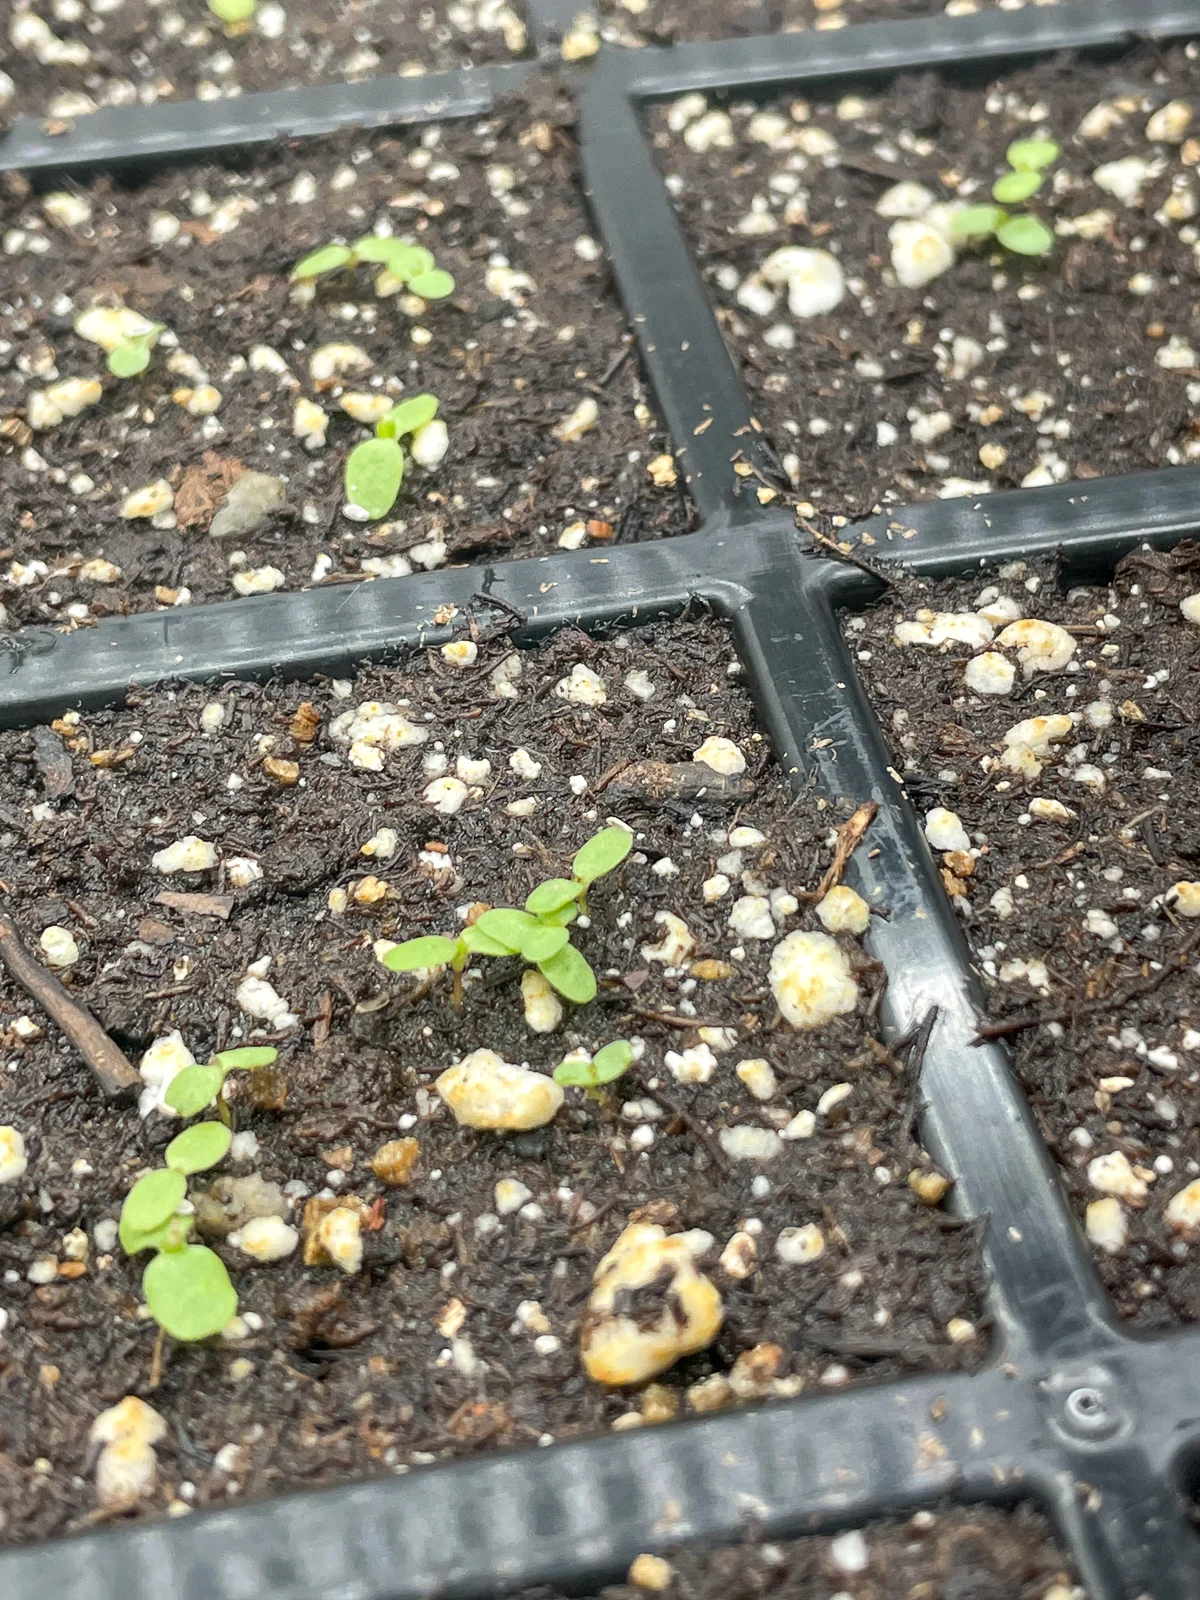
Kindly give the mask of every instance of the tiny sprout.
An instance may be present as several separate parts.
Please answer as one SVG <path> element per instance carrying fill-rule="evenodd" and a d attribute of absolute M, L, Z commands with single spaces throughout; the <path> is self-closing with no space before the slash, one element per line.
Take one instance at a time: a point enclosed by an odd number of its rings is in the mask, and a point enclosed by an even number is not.
<path fill-rule="evenodd" d="M 257 0 L 207 0 L 208 9 L 224 24 L 231 26 L 247 22 L 253 17 L 257 9 Z"/>
<path fill-rule="evenodd" d="M 180 1208 L 187 1192 L 187 1177 L 215 1166 L 229 1151 L 233 1133 L 224 1120 L 202 1122 L 187 1128 L 170 1141 L 164 1153 L 165 1166 L 142 1176 L 129 1192 L 122 1207 L 118 1230 L 121 1246 L 131 1255 L 150 1249 L 157 1253 L 143 1274 L 143 1289 L 150 1312 L 165 1332 L 178 1339 L 193 1341 L 209 1337 L 219 1332 L 237 1311 L 237 1294 L 219 1257 L 207 1247 L 188 1243 L 193 1218 Z M 172 1080 L 163 1096 L 166 1104 L 188 1117 L 216 1102 L 225 1115 L 219 1093 L 230 1070 L 252 1070 L 273 1065 L 279 1052 L 269 1047 L 248 1047 L 219 1053 L 209 1065 L 185 1067 Z"/>
<path fill-rule="evenodd" d="M 219 1053 L 209 1065 L 195 1065 L 183 1068 L 172 1078 L 163 1094 L 164 1103 L 183 1117 L 191 1117 L 215 1104 L 222 1111 L 221 1090 L 228 1073 L 233 1070 L 253 1070 L 273 1065 L 278 1057 L 278 1051 L 271 1047 L 245 1047 Z"/>
<path fill-rule="evenodd" d="M 166 329 L 165 325 L 156 323 L 146 333 L 117 345 L 109 351 L 105 362 L 109 371 L 115 376 L 122 378 L 136 377 L 148 367 L 153 349 L 162 334 Z"/>
<path fill-rule="evenodd" d="M 411 397 L 391 409 L 376 425 L 376 437 L 356 446 L 346 460 L 345 483 L 347 499 L 374 520 L 384 517 L 396 502 L 404 476 L 405 460 L 400 438 L 417 432 L 435 419 L 439 403 L 434 395 L 421 394 Z"/>
<path fill-rule="evenodd" d="M 993 183 L 992 194 L 998 205 L 978 204 L 965 207 L 953 217 L 952 232 L 962 239 L 980 240 L 993 235 L 1001 245 L 1014 253 L 1032 256 L 1046 254 L 1053 248 L 1054 234 L 1041 220 L 1027 213 L 1013 216 L 1003 207 L 1028 200 L 1042 188 L 1045 170 L 1060 155 L 1060 147 L 1052 139 L 1025 139 L 1013 142 L 1005 153 L 1010 168 Z"/>
<path fill-rule="evenodd" d="M 615 1040 L 598 1051 L 590 1061 L 567 1058 L 553 1072 L 554 1079 L 561 1087 L 580 1087 L 593 1090 L 622 1076 L 633 1062 L 634 1056 L 632 1045 L 627 1040 Z"/>

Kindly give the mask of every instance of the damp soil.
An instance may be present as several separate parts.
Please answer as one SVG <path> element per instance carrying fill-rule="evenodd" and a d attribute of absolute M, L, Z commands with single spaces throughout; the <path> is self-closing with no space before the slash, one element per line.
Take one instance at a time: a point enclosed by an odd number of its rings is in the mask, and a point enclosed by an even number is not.
<path fill-rule="evenodd" d="M 47 63 L 39 60 L 40 41 L 15 49 L 11 28 L 29 8 L 1 0 L 0 19 L 4 49 L 0 64 L 14 82 L 15 92 L 4 107 L 5 116 L 24 115 L 72 120 L 100 107 L 197 98 L 213 100 L 246 92 L 349 81 L 392 74 L 415 75 L 510 60 L 524 53 L 527 45 L 524 5 L 418 3 L 414 0 L 360 0 L 340 4 L 261 5 L 258 23 L 229 30 L 203 6 L 150 5 L 144 0 L 118 0 L 117 5 L 31 8 L 73 53 L 87 49 L 90 60 Z M 63 10 L 79 12 L 72 21 L 61 16 Z"/>
<path fill-rule="evenodd" d="M 537 88 L 490 119 L 389 137 L 352 136 L 277 145 L 236 167 L 208 164 L 166 172 L 132 189 L 102 179 L 79 191 L 92 203 L 91 221 L 73 230 L 55 226 L 19 177 L 8 176 L 0 220 L 48 247 L 8 258 L 0 363 L 0 485 L 8 510 L 0 540 L 0 597 L 13 624 L 88 618 L 174 603 L 234 598 L 237 571 L 274 567 L 288 587 L 405 571 L 408 566 L 485 561 L 553 552 L 567 527 L 598 547 L 691 530 L 691 510 L 680 488 L 654 486 L 647 464 L 667 449 L 578 189 L 571 108 L 553 88 Z M 345 517 L 344 458 L 371 431 L 338 408 L 342 392 L 412 394 L 435 393 L 449 431 L 449 453 L 435 469 L 411 468 L 391 514 L 375 524 Z M 321 284 L 310 299 L 288 280 L 291 268 L 309 249 L 335 237 L 356 238 L 380 224 L 427 246 L 458 281 L 451 299 L 413 305 L 406 296 L 377 299 L 370 267 Z M 177 346 L 159 346 L 142 378 L 121 381 L 106 374 L 102 352 L 73 332 L 75 318 L 95 300 L 126 305 L 167 326 Z M 231 485 L 246 468 L 284 479 L 287 504 L 252 533 L 218 540 L 207 532 Z M 54 376 L 103 378 L 99 404 L 31 438 L 23 410 Z M 348 342 L 370 359 L 369 370 L 319 391 L 309 368 L 315 350 Z M 162 478 L 172 486 L 175 504 L 153 521 L 121 517 L 126 494 Z M 299 399 L 318 400 L 330 417 L 324 447 L 311 452 L 293 433 L 293 409 Z M 196 387 L 199 372 L 223 397 L 215 415 L 194 417 L 171 397 Z M 586 401 L 597 409 L 592 429 L 565 443 L 554 431 Z M 98 556 L 120 569 L 116 581 L 97 585 L 79 571 Z M 257 346 L 269 346 L 287 364 L 284 373 L 258 370 L 249 358 Z M 161 247 L 150 244 L 151 218 L 173 217 L 179 234 Z M 493 275 L 499 261 L 525 277 L 517 289 Z"/>
<path fill-rule="evenodd" d="M 1196 459 L 1191 367 L 1157 365 L 1156 354 L 1173 335 L 1185 342 L 1194 317 L 1194 230 L 1185 217 L 1194 200 L 1197 141 L 1152 146 L 1144 132 L 1151 111 L 1170 99 L 1196 100 L 1200 70 L 1192 45 L 1142 51 L 1104 65 L 1054 57 L 985 85 L 957 83 L 933 72 L 899 76 L 883 94 L 729 105 L 735 144 L 696 152 L 667 124 L 673 108 L 656 108 L 649 122 L 674 202 L 761 425 L 799 499 L 822 513 L 859 517 L 884 504 L 1040 482 L 1091 478 Z M 920 289 L 900 286 L 890 265 L 889 220 L 874 211 L 883 193 L 900 180 L 916 180 L 941 201 L 986 197 L 1011 141 L 1034 130 L 1055 137 L 1064 151 L 1036 208 L 1053 226 L 1105 210 L 1111 215 L 1098 237 L 1060 236 L 1045 260 L 973 248 Z M 795 318 L 781 290 L 773 308 L 751 312 L 738 295 L 772 251 L 793 244 L 836 254 L 848 285 L 840 306 L 822 316 Z M 1118 201 L 1091 181 L 1095 168 L 1130 155 L 1155 165 L 1135 205 Z M 1085 112 L 1111 98 L 1128 97 L 1126 111 L 1104 136 L 1084 139 L 1076 132 Z M 763 109 L 781 114 L 789 126 L 772 147 L 749 137 L 750 119 Z M 955 338 L 974 341 L 973 363 L 956 365 Z M 1175 219 L 1157 214 L 1176 189 Z M 748 218 L 772 231 L 739 233 Z"/>
<path fill-rule="evenodd" d="M 749 37 L 783 31 L 799 31 L 812 27 L 823 30 L 872 21 L 896 21 L 941 17 L 946 9 L 942 0 L 834 0 L 830 4 L 817 0 L 647 0 L 636 0 L 633 6 L 622 0 L 600 0 L 599 9 L 611 42 L 661 46 L 692 41 Z M 986 0 L 978 9 L 990 9 Z"/>
<path fill-rule="evenodd" d="M 668 1556 L 673 1570 L 665 1600 L 757 1600 L 766 1593 L 778 1600 L 806 1600 L 835 1591 L 854 1600 L 897 1600 L 906 1595 L 926 1600 L 955 1600 L 968 1594 L 972 1600 L 1042 1600 L 1054 1585 L 1060 1585 L 1064 1600 L 1074 1593 L 1069 1567 L 1045 1517 L 1024 1503 L 1011 1511 L 982 1507 L 920 1512 L 910 1519 L 878 1522 L 861 1530 L 869 1564 L 860 1572 L 847 1572 L 844 1541 L 815 1536 L 778 1543 L 759 1542 L 709 1551 L 686 1549 Z M 644 1600 L 647 1590 L 628 1583 L 604 1587 L 596 1600 Z M 556 1591 L 546 1588 L 529 1591 L 520 1600 L 562 1600 Z"/>
<path fill-rule="evenodd" d="M 957 813 L 980 851 L 973 877 L 947 881 L 983 978 L 988 1024 L 1001 1029 L 1065 1183 L 1078 1222 L 1101 1193 L 1089 1182 L 1088 1162 L 1109 1152 L 1121 1152 L 1148 1186 L 1145 1204 L 1124 1204 L 1129 1243 L 1117 1255 L 1096 1249 L 1097 1264 L 1121 1315 L 1147 1327 L 1200 1319 L 1200 1263 L 1194 1246 L 1172 1237 L 1162 1215 L 1169 1198 L 1200 1175 L 1200 989 L 1196 975 L 1197 925 L 1158 902 L 1176 882 L 1200 878 L 1200 734 L 1200 654 L 1196 629 L 1181 617 L 1178 601 L 1200 589 L 1200 551 L 1186 543 L 1169 554 L 1143 549 L 1124 558 L 1110 585 L 1079 586 L 1044 563 L 1023 563 L 964 582 L 903 581 L 875 609 L 847 622 L 847 633 L 911 799 L 921 812 L 940 805 Z M 1076 630 L 1075 670 L 1023 680 L 1011 696 L 975 697 L 964 688 L 965 646 L 943 655 L 892 643 L 893 622 L 920 609 L 969 611 L 986 585 L 997 586 L 1032 615 Z M 1079 712 L 1083 719 L 1035 780 L 981 768 L 982 760 L 999 755 L 1005 731 L 1025 717 Z M 1057 801 L 1074 814 L 1063 820 L 1040 821 L 1028 805 L 1035 798 Z M 1086 766 L 1106 775 L 1103 793 L 1072 777 Z M 1017 962 L 1045 964 L 1036 984 L 1006 967 Z M 1088 709 L 1103 701 L 1112 722 L 1097 729 Z"/>
<path fill-rule="evenodd" d="M 159 1160 L 174 1121 L 103 1102 L 86 1066 L 5 976 L 0 1120 L 21 1130 L 31 1159 L 25 1180 L 0 1187 L 0 1267 L 10 1319 L 0 1360 L 4 1537 L 16 1542 L 76 1528 L 95 1511 L 87 1431 L 98 1410 L 135 1391 L 169 1419 L 158 1490 L 140 1513 L 329 1483 L 500 1445 L 523 1445 L 701 1407 L 688 1392 L 758 1346 L 753 1396 L 977 1363 L 987 1345 L 976 1231 L 918 1202 L 906 1180 L 926 1159 L 912 1141 L 913 1076 L 873 1038 L 879 975 L 856 946 L 860 1008 L 814 1034 L 781 1023 L 766 979 L 771 940 L 739 942 L 727 924 L 733 895 L 707 907 L 701 890 L 739 822 L 766 836 L 743 854 L 751 881 L 795 891 L 798 910 L 779 909 L 779 930 L 815 926 L 809 891 L 830 864 L 833 811 L 791 794 L 756 727 L 725 626 L 698 616 L 603 642 L 572 631 L 521 657 L 515 696 L 496 697 L 491 674 L 513 656 L 505 640 L 483 638 L 473 669 L 451 669 L 437 651 L 363 670 L 355 683 L 196 686 L 133 693 L 130 706 L 49 729 L 0 733 L 5 905 L 35 950 L 45 927 L 68 927 L 81 953 L 64 980 L 133 1058 L 174 1029 L 197 1058 L 257 1036 L 233 997 L 250 964 L 271 957 L 268 979 L 300 1020 L 279 1038 L 281 1079 L 235 1101 L 237 1128 L 255 1134 L 258 1153 L 217 1173 L 282 1185 L 298 1225 L 309 1196 L 354 1194 L 371 1209 L 362 1272 L 249 1263 L 216 1235 L 252 1324 L 239 1342 L 169 1347 L 160 1387 L 150 1388 L 154 1327 L 138 1317 L 141 1263 L 95 1243 L 139 1171 Z M 637 849 L 617 878 L 596 889 L 579 944 L 602 978 L 599 997 L 549 1038 L 526 1030 L 515 972 L 493 965 L 454 1010 L 448 990 L 388 975 L 373 955 L 374 941 L 450 929 L 473 902 L 516 903 L 614 815 L 637 829 Z M 705 1264 L 726 1300 L 717 1343 L 666 1374 L 649 1395 L 608 1391 L 585 1378 L 577 1350 L 579 1318 L 598 1259 L 632 1216 L 713 1235 Z M 602 1104 L 574 1091 L 551 1126 L 514 1137 L 458 1129 L 432 1089 L 438 1072 L 480 1046 L 548 1071 L 570 1047 L 642 1038 L 644 1057 Z M 363 772 L 329 732 L 334 717 L 368 699 L 402 704 L 431 739 Z M 766 1165 L 726 1159 L 718 1135 L 733 1124 L 778 1129 L 838 1083 L 851 1092 Z M 437 816 L 422 799 L 432 757 L 489 759 L 493 766 L 456 817 Z M 713 733 L 734 739 L 749 761 L 729 796 L 697 782 L 690 753 Z M 191 832 L 216 844 L 221 868 L 167 879 L 150 870 L 151 853 Z M 698 1027 L 728 1027 L 708 1083 L 678 1082 L 664 1056 L 698 1045 Z M 406 1188 L 385 1189 L 368 1165 L 378 1146 L 401 1135 L 419 1139 L 419 1164 Z M 662 938 L 661 911 L 681 916 L 697 942 L 685 968 L 668 969 L 642 952 Z M 780 1229 L 814 1222 L 823 1232 L 825 1253 L 807 1266 L 786 1265 L 774 1252 Z M 581 662 L 604 678 L 608 699 L 598 710 L 558 700 L 554 687 Z M 758 1233 L 758 1268 L 738 1281 L 716 1264 L 727 1240 L 742 1223 Z M 38 1284 L 74 1226 L 93 1240 L 85 1272 Z M 777 1075 L 773 1099 L 752 1100 L 733 1070 L 742 1058 L 766 1058 Z M 497 1220 L 494 1185 L 504 1177 L 526 1184 L 533 1208 Z M 282 789 L 265 770 L 263 753 L 299 764 L 300 782 Z M 637 767 L 648 760 L 682 764 L 668 795 Z M 231 858 L 256 859 L 263 877 L 246 890 L 231 887 Z M 396 832 L 396 854 L 383 861 L 360 852 L 382 827 Z M 543 766 L 532 782 L 509 768 L 521 746 Z M 440 1329 L 454 1300 L 466 1311 L 454 1347 Z M 975 1341 L 953 1343 L 946 1329 L 954 1317 L 975 1321 Z M 222 728 L 203 733 L 200 713 L 215 700 L 227 709 Z M 623 685 L 630 673 L 646 673 L 655 694 L 644 702 Z M 516 1314 L 536 1301 L 554 1342 Z M 369 873 L 388 887 L 368 904 L 354 890 Z M 343 915 L 330 910 L 333 889 L 350 890 Z M 163 890 L 220 899 L 164 902 Z M 529 817 L 506 809 L 527 797 L 539 802 Z"/>

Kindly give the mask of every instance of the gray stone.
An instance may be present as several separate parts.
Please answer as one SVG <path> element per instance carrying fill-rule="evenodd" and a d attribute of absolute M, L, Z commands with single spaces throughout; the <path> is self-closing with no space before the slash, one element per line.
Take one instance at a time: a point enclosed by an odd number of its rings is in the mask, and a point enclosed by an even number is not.
<path fill-rule="evenodd" d="M 283 508 L 286 501 L 286 489 L 282 478 L 248 469 L 233 485 L 224 503 L 214 515 L 210 528 L 211 535 L 217 538 L 240 537 L 256 531 L 271 514 Z"/>

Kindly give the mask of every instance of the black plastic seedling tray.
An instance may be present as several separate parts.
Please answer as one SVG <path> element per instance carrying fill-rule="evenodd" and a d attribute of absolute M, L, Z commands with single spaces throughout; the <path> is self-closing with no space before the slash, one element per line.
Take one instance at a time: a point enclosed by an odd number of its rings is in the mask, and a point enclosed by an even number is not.
<path fill-rule="evenodd" d="M 644 102 L 694 89 L 741 94 L 920 67 L 973 71 L 1063 49 L 1113 50 L 1139 40 L 1200 33 L 1200 5 L 1156 0 L 1094 2 L 601 57 L 585 93 L 580 142 L 590 200 L 704 527 L 678 540 L 135 616 L 74 633 L 33 630 L 0 638 L 0 719 L 12 726 L 118 701 L 132 682 L 345 672 L 359 662 L 450 637 L 433 614 L 449 602 L 486 620 L 524 615 L 517 642 L 531 643 L 568 623 L 590 629 L 635 626 L 702 602 L 729 620 L 773 750 L 795 786 L 880 805 L 869 851 L 853 857 L 851 879 L 891 916 L 873 919 L 872 951 L 889 972 L 884 1024 L 899 1036 L 938 1006 L 923 1068 L 924 1143 L 954 1176 L 957 1208 L 984 1221 L 995 1348 L 984 1371 L 900 1381 L 521 1453 L 497 1454 L 339 1489 L 65 1540 L 0 1557 L 0 1590 L 17 1600 L 68 1593 L 76 1600 L 413 1600 L 426 1596 L 482 1597 L 550 1581 L 578 1592 L 621 1573 L 635 1554 L 689 1541 L 734 1542 L 751 1521 L 773 1537 L 832 1530 L 941 1501 L 1010 1503 L 1028 1497 L 1047 1510 L 1092 1600 L 1179 1600 L 1200 1595 L 1200 1543 L 1188 1518 L 1189 1475 L 1200 1452 L 1200 1331 L 1136 1339 L 1117 1324 L 1001 1046 L 972 1044 L 980 1003 L 958 926 L 842 641 L 835 613 L 875 597 L 871 576 L 805 548 L 789 514 L 764 506 L 730 466 L 738 451 L 770 475 L 742 388 L 653 164 L 638 118 Z M 853 530 L 874 562 L 902 561 L 930 574 L 964 573 L 1013 556 L 1061 553 L 1071 569 L 1104 571 L 1141 540 L 1164 546 L 1200 532 L 1200 469 L 1182 469 L 909 507 Z M 101 113 L 59 141 L 19 125 L 0 160 L 28 171 L 83 167 L 372 124 L 477 113 L 531 69 L 528 64 L 443 77 L 261 96 L 226 104 Z M 538 38 L 551 40 L 565 13 L 560 5 L 542 7 Z"/>

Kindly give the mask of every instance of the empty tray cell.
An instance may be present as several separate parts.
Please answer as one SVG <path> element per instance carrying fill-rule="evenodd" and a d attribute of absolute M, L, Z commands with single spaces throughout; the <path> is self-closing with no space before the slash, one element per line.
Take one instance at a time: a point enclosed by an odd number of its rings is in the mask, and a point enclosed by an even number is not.
<path fill-rule="evenodd" d="M 596 1600 L 642 1600 L 655 1590 L 669 1600 L 756 1600 L 765 1593 L 782 1600 L 805 1600 L 834 1591 L 848 1600 L 896 1600 L 905 1595 L 921 1600 L 949 1600 L 968 1593 L 975 1600 L 1083 1600 L 1083 1590 L 1074 1585 L 1068 1564 L 1044 1516 L 1025 1504 L 1009 1511 L 988 1507 L 920 1511 L 909 1519 L 883 1521 L 831 1537 L 812 1536 L 790 1541 L 753 1543 L 707 1551 L 690 1548 L 664 1556 L 642 1555 L 631 1567 L 628 1582 L 602 1588 Z M 540 1588 L 523 1595 L 520 1600 L 561 1600 L 554 1588 Z"/>
<path fill-rule="evenodd" d="M 1196 645 L 1200 608 L 1200 552 L 1185 543 L 1169 554 L 1142 548 L 1123 559 L 1110 584 L 1068 585 L 1048 565 L 1015 562 L 965 581 L 924 583 L 905 578 L 875 609 L 845 624 L 863 675 L 975 956 L 987 998 L 984 1032 L 1010 1042 L 1016 1064 L 1121 1315 L 1149 1326 L 1200 1315 L 1193 1241 L 1197 1237 L 1200 1004 L 1194 973 L 1200 911 L 1195 730 L 1200 703 Z"/>
<path fill-rule="evenodd" d="M 599 642 L 570 630 L 536 653 L 515 653 L 504 638 L 469 638 L 341 682 L 218 684 L 136 694 L 128 708 L 0 735 L 7 909 L 31 948 L 141 1065 L 141 1104 L 105 1105 L 87 1067 L 20 987 L 4 979 L 3 1210 L 9 1539 L 61 1532 L 95 1504 L 95 1484 L 80 1489 L 94 1417 L 136 1389 L 169 1423 L 141 1509 L 328 1483 L 493 1446 L 527 1445 L 916 1369 L 951 1370 L 982 1361 L 987 1343 L 976 1232 L 936 1206 L 948 1187 L 913 1140 L 914 1085 L 874 1032 L 880 975 L 852 932 L 824 933 L 811 894 L 831 865 L 834 812 L 794 798 L 758 731 L 724 624 L 695 619 Z M 228 1157 L 190 1181 L 198 1233 L 230 1269 L 241 1318 L 208 1344 L 168 1341 L 160 1386 L 148 1390 L 156 1328 L 139 1313 L 147 1255 L 127 1257 L 114 1232 L 126 1193 L 182 1126 L 159 1108 L 180 1065 L 257 1043 L 279 1049 L 278 1064 L 229 1079 L 235 1135 Z M 575 851 L 615 819 L 635 831 L 626 862 L 595 882 L 570 937 L 599 980 L 595 1000 L 569 1003 L 516 956 L 472 957 L 459 1007 L 448 970 L 395 974 L 380 963 L 395 941 L 461 936 L 489 906 L 521 906 L 538 882 L 570 873 Z M 568 1056 L 625 1040 L 636 1059 L 608 1088 L 557 1087 L 549 1075 Z M 623 1249 L 589 1303 L 597 1263 L 621 1240 Z M 824 908 L 857 927 L 854 901 Z"/>
<path fill-rule="evenodd" d="M 2 209 L 8 228 L 2 398 L 9 451 L 0 460 L 7 515 L 0 593 L 11 624 L 87 617 L 466 562 L 634 540 L 687 530 L 690 518 L 578 191 L 565 104 L 551 96 L 536 107 L 519 101 L 489 120 L 398 135 L 280 144 L 240 165 L 172 169 L 129 189 L 107 180 L 37 195 L 12 176 Z M 393 507 L 359 506 L 344 481 L 347 458 L 394 405 L 421 393 L 438 401 L 438 417 L 419 434 L 405 417 L 391 455 L 408 463 Z M 380 230 L 426 251 L 406 255 L 410 271 L 437 263 L 427 299 L 374 258 L 298 283 L 291 271 L 309 252 L 338 238 L 353 243 Z M 119 379 L 106 371 L 106 345 L 143 346 L 144 371 Z"/>
<path fill-rule="evenodd" d="M 604 33 L 608 42 L 632 45 L 667 45 L 690 41 L 745 37 L 782 31 L 833 30 L 857 23 L 961 15 L 992 8 L 989 0 L 879 0 L 600 0 L 600 11 L 605 23 Z M 1057 0 L 1040 0 L 1040 4 L 1054 4 Z"/>
<path fill-rule="evenodd" d="M 1192 120 L 1200 73 L 1192 43 L 1096 63 L 1047 59 L 988 83 L 931 71 L 816 94 L 802 85 L 784 98 L 761 105 L 685 95 L 650 114 L 661 166 L 759 419 L 801 504 L 823 513 L 857 517 L 889 504 L 1059 482 L 1195 461 L 1196 354 L 1192 347 L 1200 145 Z M 1001 207 L 992 200 L 993 182 L 1013 196 L 1037 184 L 1041 191 Z M 987 226 L 1001 233 L 971 239 L 958 230 Z"/>
<path fill-rule="evenodd" d="M 150 3 L 146 0 L 100 0 L 92 6 L 69 0 L 53 5 L 26 5 L 2 0 L 0 20 L 8 50 L 6 81 L 0 83 L 5 113 L 73 120 L 105 106 L 133 106 L 178 99 L 216 100 L 245 92 L 366 79 L 387 74 L 415 75 L 513 59 L 527 52 L 527 24 L 522 0 L 443 0 L 424 5 L 411 0 L 365 0 L 365 4 L 283 5 L 274 0 L 241 0 L 252 15 L 226 23 L 216 11 L 231 14 L 236 0 L 216 0 L 216 6 Z"/>

